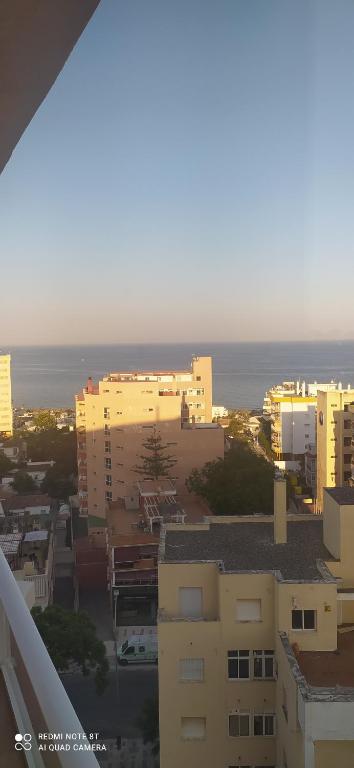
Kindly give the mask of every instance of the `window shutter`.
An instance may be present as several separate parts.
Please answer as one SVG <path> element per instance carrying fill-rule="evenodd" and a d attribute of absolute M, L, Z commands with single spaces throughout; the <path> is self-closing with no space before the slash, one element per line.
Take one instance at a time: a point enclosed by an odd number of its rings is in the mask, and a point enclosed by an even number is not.
<path fill-rule="evenodd" d="M 179 592 L 180 614 L 185 617 L 198 618 L 202 617 L 202 588 L 188 587 L 186 588 L 180 588 Z"/>

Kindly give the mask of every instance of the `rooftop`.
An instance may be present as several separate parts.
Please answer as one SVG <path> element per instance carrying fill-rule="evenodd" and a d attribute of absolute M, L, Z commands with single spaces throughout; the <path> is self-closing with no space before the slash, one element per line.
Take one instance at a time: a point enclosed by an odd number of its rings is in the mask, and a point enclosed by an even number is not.
<path fill-rule="evenodd" d="M 323 489 L 340 505 L 354 505 L 354 487 L 346 486 L 337 486 L 339 487 L 327 488 Z"/>
<path fill-rule="evenodd" d="M 337 650 L 332 652 L 326 651 L 301 651 L 297 656 L 297 661 L 300 669 L 306 680 L 309 685 L 320 687 L 332 687 L 337 686 L 350 687 L 354 687 L 354 626 L 348 631 L 343 633 L 339 632 L 337 642 Z"/>
<path fill-rule="evenodd" d="M 51 506 L 51 498 L 46 494 L 33 494 L 31 495 L 14 495 L 10 497 L 3 502 L 4 507 L 6 512 L 17 510 L 25 509 L 31 507 L 42 507 Z"/>
<path fill-rule="evenodd" d="M 209 561 L 222 562 L 225 570 L 231 572 L 248 571 L 279 572 L 284 580 L 309 581 L 322 581 L 326 578 L 318 566 L 317 560 L 333 561 L 333 558 L 324 545 L 322 539 L 322 520 L 309 516 L 308 520 L 287 522 L 288 540 L 286 544 L 274 544 L 273 517 L 269 517 L 269 522 L 265 521 L 234 519 L 225 523 L 211 523 L 203 529 L 166 530 L 165 550 L 162 560 L 166 562 L 196 562 Z"/>
<path fill-rule="evenodd" d="M 5 556 L 12 554 L 17 554 L 20 544 L 22 540 L 22 533 L 9 533 L 7 534 L 0 534 L 0 546 Z"/>
<path fill-rule="evenodd" d="M 29 542 L 46 541 L 50 533 L 46 530 L 38 530 L 36 531 L 31 531 L 26 533 L 24 537 L 24 542 Z"/>

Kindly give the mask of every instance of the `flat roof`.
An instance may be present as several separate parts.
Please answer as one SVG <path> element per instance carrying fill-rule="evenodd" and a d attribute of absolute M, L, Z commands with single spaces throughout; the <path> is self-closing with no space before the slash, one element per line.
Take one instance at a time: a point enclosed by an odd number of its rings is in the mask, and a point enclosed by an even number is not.
<path fill-rule="evenodd" d="M 212 523 L 204 529 L 194 530 L 166 530 L 165 550 L 161 561 L 175 563 L 211 561 L 223 563 L 225 571 L 234 572 L 244 571 L 279 572 L 284 580 L 305 581 L 325 581 L 325 576 L 318 567 L 317 560 L 328 561 L 335 560 L 322 542 L 322 520 L 309 516 L 308 520 L 291 521 L 287 523 L 288 539 L 287 544 L 274 544 L 273 518 L 268 522 L 239 520 L 225 523 Z"/>
<path fill-rule="evenodd" d="M 24 538 L 24 542 L 39 541 L 45 541 L 48 537 L 48 531 L 46 530 L 40 530 L 36 531 L 31 531 L 26 533 Z"/>
<path fill-rule="evenodd" d="M 337 686 L 350 687 L 354 687 L 354 627 L 352 630 L 344 633 L 338 632 L 337 641 L 337 650 L 333 651 L 302 651 L 296 656 L 299 667 L 308 684 L 313 686 L 322 687 L 332 687 Z"/>
<path fill-rule="evenodd" d="M 339 505 L 354 505 L 354 487 L 346 486 L 339 486 L 337 487 L 323 488 Z"/>

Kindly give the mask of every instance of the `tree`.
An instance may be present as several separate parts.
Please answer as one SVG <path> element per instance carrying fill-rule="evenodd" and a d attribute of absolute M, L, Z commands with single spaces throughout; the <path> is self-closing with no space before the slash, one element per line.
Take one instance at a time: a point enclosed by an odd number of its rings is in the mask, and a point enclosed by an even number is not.
<path fill-rule="evenodd" d="M 146 449 L 147 453 L 138 457 L 143 463 L 139 466 L 135 466 L 133 471 L 151 480 L 157 480 L 164 477 L 169 477 L 170 471 L 177 461 L 173 456 L 165 453 L 169 446 L 163 444 L 160 433 L 154 428 L 152 435 L 147 438 L 146 442 L 143 443 L 143 447 Z"/>
<path fill-rule="evenodd" d="M 95 681 L 97 694 L 102 694 L 108 683 L 108 673 L 109 667 L 104 643 L 97 638 L 95 626 L 87 613 L 83 611 L 75 612 L 65 609 L 58 605 L 53 604 L 42 610 L 39 606 L 35 606 L 31 612 L 35 623 L 54 665 L 58 671 L 68 670 L 70 664 L 75 663 L 81 668 L 82 673 L 85 677 L 90 674 L 91 670 L 95 670 Z"/>
<path fill-rule="evenodd" d="M 23 494 L 35 492 L 37 489 L 36 485 L 33 479 L 29 474 L 24 471 L 17 471 L 14 475 L 13 481 L 11 485 L 16 492 L 20 494 Z"/>
<path fill-rule="evenodd" d="M 249 423 L 250 413 L 247 411 L 235 411 L 232 412 L 228 427 L 226 429 L 226 434 L 231 437 L 246 441 L 248 439 L 249 429 Z"/>
<path fill-rule="evenodd" d="M 34 425 L 39 432 L 44 432 L 50 430 L 56 430 L 56 421 L 55 416 L 50 413 L 50 411 L 39 411 L 34 417 L 33 421 Z"/>
<path fill-rule="evenodd" d="M 41 484 L 41 491 L 48 494 L 53 498 L 64 499 L 68 499 L 68 497 L 76 493 L 76 489 L 73 481 L 64 474 L 58 464 L 48 469 L 44 478 Z"/>
<path fill-rule="evenodd" d="M 152 746 L 152 753 L 156 756 L 159 752 L 159 708 L 157 697 L 153 699 L 147 699 L 144 701 L 141 713 L 137 719 L 136 724 L 142 734 L 144 744 L 150 743 Z"/>
<path fill-rule="evenodd" d="M 4 476 L 10 471 L 14 469 L 14 465 L 11 461 L 1 449 L 0 451 L 0 479 Z"/>
<path fill-rule="evenodd" d="M 258 513 L 273 514 L 273 490 L 274 468 L 264 457 L 259 455 L 246 443 L 234 440 L 232 447 L 226 454 L 224 459 L 220 459 L 208 463 L 200 470 L 194 469 L 186 483 L 189 490 L 206 499 L 213 513 L 217 515 L 242 515 Z"/>

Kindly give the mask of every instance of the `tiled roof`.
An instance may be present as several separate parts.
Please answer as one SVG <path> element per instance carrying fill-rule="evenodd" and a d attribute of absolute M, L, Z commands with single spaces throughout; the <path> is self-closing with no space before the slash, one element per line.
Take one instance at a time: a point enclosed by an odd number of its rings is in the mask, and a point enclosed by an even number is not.
<path fill-rule="evenodd" d="M 22 495 L 19 494 L 7 499 L 3 504 L 7 512 L 16 510 L 25 509 L 31 507 L 42 507 L 51 506 L 52 499 L 46 494 L 42 494 Z"/>
<path fill-rule="evenodd" d="M 288 540 L 286 544 L 274 544 L 273 522 L 256 522 L 214 523 L 204 530 L 166 530 L 165 553 L 162 559 L 166 562 L 221 561 L 226 571 L 261 571 L 270 572 L 279 571 L 285 580 L 323 580 L 323 576 L 317 566 L 317 560 L 329 561 L 334 560 L 322 542 L 322 521 L 317 519 L 305 521 L 287 522 Z"/>

